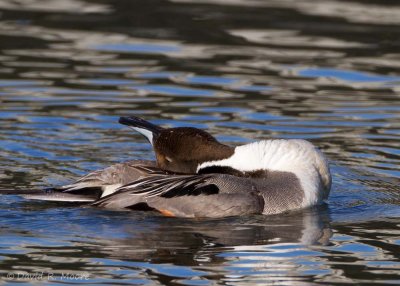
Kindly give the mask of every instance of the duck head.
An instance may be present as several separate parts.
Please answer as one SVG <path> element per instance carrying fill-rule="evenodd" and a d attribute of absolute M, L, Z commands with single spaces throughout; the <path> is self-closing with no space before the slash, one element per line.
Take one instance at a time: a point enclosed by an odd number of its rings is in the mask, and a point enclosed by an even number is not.
<path fill-rule="evenodd" d="M 225 159 L 230 157 L 234 152 L 234 148 L 223 144 L 219 142 L 210 134 L 203 130 L 191 127 L 163 128 L 153 124 L 138 117 L 131 116 L 129 117 L 120 117 L 119 123 L 126 125 L 140 133 L 151 143 L 155 151 L 158 167 L 168 171 L 179 173 L 195 173 L 199 165 L 206 162 Z"/>

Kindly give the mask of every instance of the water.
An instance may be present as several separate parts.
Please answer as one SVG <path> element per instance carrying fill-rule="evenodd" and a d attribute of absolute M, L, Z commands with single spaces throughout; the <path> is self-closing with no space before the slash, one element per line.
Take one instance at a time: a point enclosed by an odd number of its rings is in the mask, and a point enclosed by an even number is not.
<path fill-rule="evenodd" d="M 400 283 L 400 119 L 400 5 L 394 0 L 253 1 L 183 0 L 160 1 L 61 0 L 1 0 L 0 5 L 0 188 L 32 188 L 67 183 L 88 172 L 126 159 L 153 159 L 152 150 L 142 137 L 117 123 L 118 116 L 137 115 L 166 126 L 191 126 L 207 129 L 221 141 L 234 145 L 267 138 L 306 138 L 325 151 L 331 162 L 333 186 L 328 205 L 316 209 L 269 217 L 257 216 L 209 220 L 171 219 L 149 213 L 121 212 L 29 201 L 16 196 L 2 196 L 0 202 L 0 278 L 3 282 L 42 283 L 181 285 L 338 285 L 354 283 L 369 285 Z"/>

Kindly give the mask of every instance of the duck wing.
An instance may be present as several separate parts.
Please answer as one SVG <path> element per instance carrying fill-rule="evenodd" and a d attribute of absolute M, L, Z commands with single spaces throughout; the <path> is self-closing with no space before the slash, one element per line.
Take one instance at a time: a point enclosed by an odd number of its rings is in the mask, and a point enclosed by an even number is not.
<path fill-rule="evenodd" d="M 154 162 L 148 161 L 127 161 L 129 162 L 118 163 L 106 168 L 92 172 L 80 178 L 76 181 L 74 183 L 58 187 L 39 190 L 17 190 L 9 191 L 8 194 L 17 194 L 29 199 L 52 201 L 87 202 L 94 202 L 100 198 L 111 194 L 125 184 L 147 176 L 166 174 L 165 172 L 155 166 Z"/>
<path fill-rule="evenodd" d="M 80 178 L 72 184 L 65 185 L 60 187 L 59 188 L 66 192 L 69 192 L 86 188 L 104 188 L 113 186 L 115 190 L 116 189 L 121 186 L 128 183 L 150 174 L 157 173 L 163 174 L 162 170 L 155 167 L 155 163 L 151 161 L 128 161 L 126 162 L 114 164 L 104 169 L 94 171 Z"/>
<path fill-rule="evenodd" d="M 118 188 L 116 192 L 100 199 L 90 205 L 117 209 L 126 208 L 136 210 L 155 210 L 165 215 L 183 217 L 220 217 L 236 215 L 257 214 L 261 214 L 264 206 L 264 200 L 257 190 L 255 190 L 250 180 L 229 175 L 223 174 L 186 175 L 156 174 L 145 178 L 137 180 Z"/>
<path fill-rule="evenodd" d="M 211 182 L 212 175 L 175 175 L 157 172 L 152 173 L 148 173 L 148 176 L 134 181 L 118 188 L 115 193 L 100 200 L 97 203 L 101 201 L 105 201 L 115 195 L 140 196 L 147 198 L 159 196 L 168 198 L 171 197 L 189 195 L 199 195 L 203 193 L 207 194 L 216 193 L 219 191 L 218 187 Z"/>

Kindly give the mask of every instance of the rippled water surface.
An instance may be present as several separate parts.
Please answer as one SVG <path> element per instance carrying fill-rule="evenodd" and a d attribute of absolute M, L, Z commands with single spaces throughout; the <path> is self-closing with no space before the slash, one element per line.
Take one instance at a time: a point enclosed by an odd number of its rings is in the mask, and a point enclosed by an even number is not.
<path fill-rule="evenodd" d="M 143 138 L 117 123 L 118 116 L 136 114 L 163 126 L 191 126 L 206 129 L 222 141 L 232 145 L 268 138 L 306 138 L 325 151 L 331 162 L 333 187 L 328 204 L 317 209 L 269 217 L 258 216 L 209 220 L 171 219 L 151 213 L 109 211 L 93 208 L 80 208 L 69 205 L 28 201 L 17 196 L 0 196 L 0 279 L 4 282 L 175 285 L 285 285 L 400 284 L 400 5 L 397 1 L 279 0 L 202 0 L 141 1 L 119 0 L 0 0 L 0 188 L 34 188 L 67 183 L 90 171 L 129 159 L 153 159 L 151 147 Z"/>

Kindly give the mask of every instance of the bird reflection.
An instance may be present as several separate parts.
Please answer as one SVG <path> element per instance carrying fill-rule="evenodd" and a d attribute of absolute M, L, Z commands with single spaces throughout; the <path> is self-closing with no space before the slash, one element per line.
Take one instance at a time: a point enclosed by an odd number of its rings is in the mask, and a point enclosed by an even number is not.
<path fill-rule="evenodd" d="M 121 239 L 105 240 L 97 239 L 98 245 L 102 245 L 97 250 L 104 255 L 117 259 L 145 260 L 154 263 L 171 263 L 179 265 L 195 265 L 199 262 L 221 260 L 215 254 L 236 249 L 247 250 L 253 250 L 268 245 L 291 243 L 306 245 L 327 245 L 332 234 L 330 223 L 329 210 L 327 204 L 316 208 L 272 216 L 260 216 L 234 217 L 221 219 L 205 220 L 172 219 L 161 217 L 157 219 L 157 223 L 147 224 L 145 228 L 138 229 L 135 225 L 126 225 L 125 230 L 125 237 Z"/>

